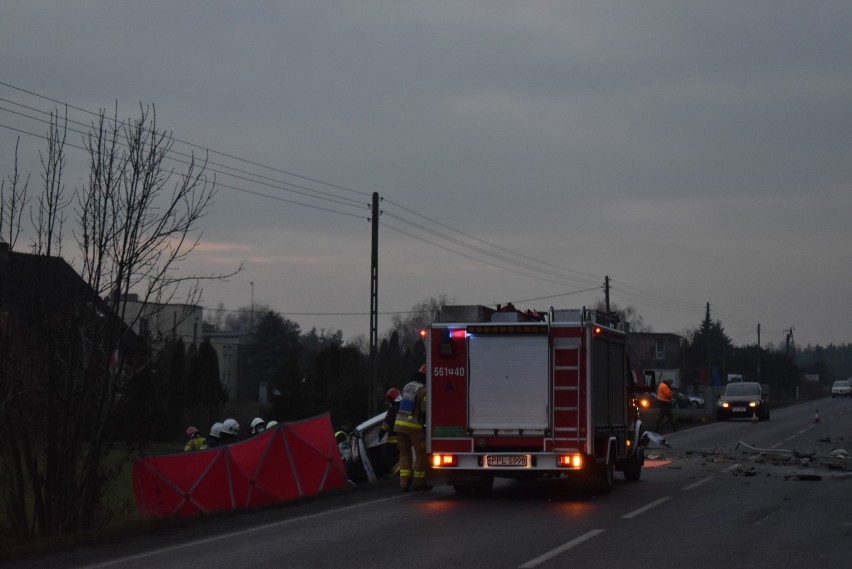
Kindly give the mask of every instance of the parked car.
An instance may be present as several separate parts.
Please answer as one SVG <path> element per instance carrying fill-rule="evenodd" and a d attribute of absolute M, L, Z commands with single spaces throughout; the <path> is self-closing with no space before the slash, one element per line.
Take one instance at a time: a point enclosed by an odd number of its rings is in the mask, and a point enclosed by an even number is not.
<path fill-rule="evenodd" d="M 686 409 L 694 407 L 691 398 L 686 394 L 679 391 L 674 391 L 673 398 L 674 404 L 676 408 Z"/>
<path fill-rule="evenodd" d="M 717 402 L 717 420 L 721 421 L 736 418 L 755 418 L 759 420 L 769 420 L 770 414 L 768 403 L 768 397 L 763 391 L 760 384 L 755 382 L 736 382 L 727 384 L 723 389 Z"/>
<path fill-rule="evenodd" d="M 674 391 L 673 396 L 673 403 L 675 408 L 685 409 L 692 408 L 698 408 L 703 407 L 705 401 L 701 398 L 687 395 L 679 391 Z M 655 394 L 649 392 L 643 393 L 639 400 L 639 404 L 640 408 L 659 408 L 659 402 Z"/>
<path fill-rule="evenodd" d="M 831 395 L 833 399 L 836 396 L 841 396 L 852 397 L 852 383 L 847 380 L 838 380 L 833 383 L 831 390 Z"/>
<path fill-rule="evenodd" d="M 686 396 L 690 402 L 690 407 L 695 408 L 703 408 L 705 405 L 705 400 L 701 397 L 696 395 L 688 394 Z"/>

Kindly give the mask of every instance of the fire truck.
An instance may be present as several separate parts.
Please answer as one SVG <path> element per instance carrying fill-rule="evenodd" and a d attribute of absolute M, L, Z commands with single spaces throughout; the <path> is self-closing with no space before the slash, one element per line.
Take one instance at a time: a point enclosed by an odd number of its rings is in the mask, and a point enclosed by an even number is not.
<path fill-rule="evenodd" d="M 511 306 L 496 309 L 483 306 L 445 306 L 424 333 L 427 351 L 427 450 L 433 472 L 446 475 L 448 484 L 460 493 L 491 490 L 495 477 L 561 477 L 584 481 L 604 492 L 611 490 L 615 471 L 621 471 L 627 481 L 639 480 L 644 462 L 642 439 L 643 432 L 634 394 L 634 379 L 628 363 L 625 335 L 611 316 L 587 309 L 551 309 L 546 313 L 518 310 Z"/>

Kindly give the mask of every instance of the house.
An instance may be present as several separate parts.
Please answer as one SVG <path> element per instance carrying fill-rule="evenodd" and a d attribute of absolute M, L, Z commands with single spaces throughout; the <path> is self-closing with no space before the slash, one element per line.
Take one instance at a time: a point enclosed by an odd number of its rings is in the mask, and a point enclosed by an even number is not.
<path fill-rule="evenodd" d="M 127 294 L 122 299 L 120 308 L 124 321 L 133 327 L 134 331 L 140 336 L 150 338 L 156 346 L 161 344 L 170 339 L 181 339 L 185 346 L 198 345 L 202 339 L 202 308 L 196 305 L 184 304 L 167 304 L 141 301 L 137 294 Z"/>
<path fill-rule="evenodd" d="M 631 366 L 636 370 L 640 370 L 645 384 L 655 386 L 664 379 L 672 379 L 676 388 L 681 386 L 682 350 L 682 339 L 679 335 L 670 333 L 636 333 L 630 332 L 627 337 L 628 350 Z"/>
<path fill-rule="evenodd" d="M 127 328 L 98 294 L 63 258 L 12 251 L 7 243 L 0 241 L 0 322 L 4 325 L 0 331 L 0 343 L 8 346 L 13 344 L 18 353 L 27 353 L 33 356 L 28 360 L 32 373 L 42 373 L 37 364 L 44 364 L 47 358 L 58 358 L 66 369 L 72 370 L 75 366 L 85 374 L 109 367 L 113 371 L 118 365 L 119 346 L 122 359 L 137 357 L 144 349 L 137 335 Z"/>

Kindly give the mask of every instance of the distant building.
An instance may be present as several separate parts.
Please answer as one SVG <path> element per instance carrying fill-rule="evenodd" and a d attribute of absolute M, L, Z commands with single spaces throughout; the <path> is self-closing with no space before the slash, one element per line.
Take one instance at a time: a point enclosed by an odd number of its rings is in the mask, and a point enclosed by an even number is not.
<path fill-rule="evenodd" d="M 246 394 L 242 392 L 241 386 L 244 382 L 240 382 L 241 370 L 245 368 L 241 361 L 242 354 L 239 348 L 247 342 L 249 334 L 236 331 L 205 331 L 202 338 L 208 340 L 217 354 L 219 363 L 220 380 L 228 395 L 230 401 L 245 400 L 254 401 L 257 396 L 256 392 L 253 398 L 245 399 Z"/>
<path fill-rule="evenodd" d="M 127 294 L 123 300 L 124 321 L 131 325 L 138 335 L 149 338 L 154 342 L 155 347 L 160 346 L 167 340 L 180 338 L 186 346 L 199 344 L 202 338 L 202 308 L 196 305 L 182 304 L 164 304 L 140 301 L 137 294 Z"/>
<path fill-rule="evenodd" d="M 639 370 L 646 385 L 656 385 L 664 379 L 672 379 L 676 387 L 681 387 L 682 349 L 682 339 L 679 335 L 670 333 L 646 333 L 629 333 L 627 337 L 628 350 L 631 365 L 635 370 Z"/>

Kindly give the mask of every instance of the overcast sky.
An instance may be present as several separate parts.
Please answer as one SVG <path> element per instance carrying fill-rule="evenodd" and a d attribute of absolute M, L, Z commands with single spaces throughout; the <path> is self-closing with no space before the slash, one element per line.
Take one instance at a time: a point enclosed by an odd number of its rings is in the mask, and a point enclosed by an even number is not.
<path fill-rule="evenodd" d="M 302 328 L 342 329 L 346 339 L 369 335 L 371 230 L 368 205 L 373 191 L 383 197 L 379 241 L 379 334 L 387 332 L 391 315 L 443 294 L 460 304 L 506 303 L 541 310 L 591 305 L 602 298 L 604 276 L 612 278 L 611 302 L 635 307 L 653 331 L 681 333 L 700 324 L 707 304 L 736 344 L 762 343 L 783 344 L 788 328 L 798 345 L 852 342 L 852 2 L 767 0 L 659 1 L 366 1 L 240 2 L 3 0 L 0 17 L 0 174 L 10 174 L 16 137 L 22 162 L 38 179 L 37 156 L 46 127 L 35 118 L 63 103 L 91 112 L 118 104 L 121 117 L 134 116 L 140 103 L 156 105 L 158 123 L 181 141 L 210 149 L 219 190 L 203 225 L 203 244 L 182 271 L 190 274 L 246 268 L 227 283 L 205 284 L 204 306 L 237 309 L 255 300 L 298 322 Z M 71 150 L 68 187 L 83 184 L 85 155 Z M 72 108 L 74 119 L 89 123 L 92 117 Z"/>

